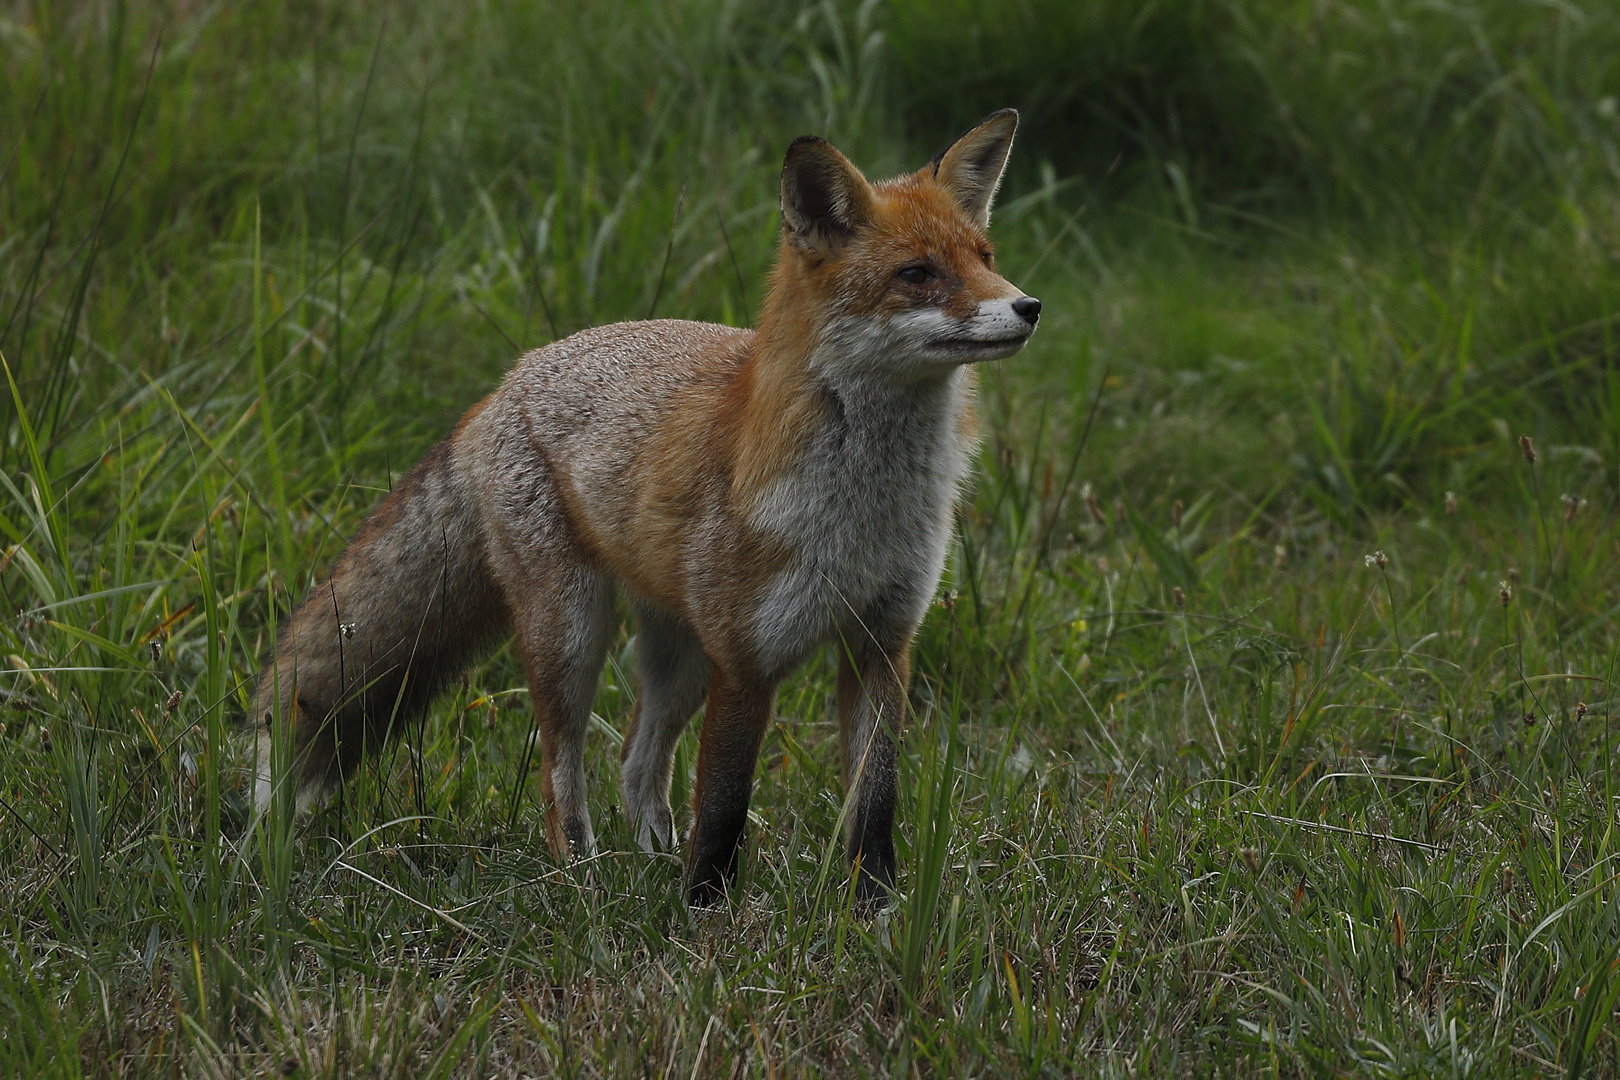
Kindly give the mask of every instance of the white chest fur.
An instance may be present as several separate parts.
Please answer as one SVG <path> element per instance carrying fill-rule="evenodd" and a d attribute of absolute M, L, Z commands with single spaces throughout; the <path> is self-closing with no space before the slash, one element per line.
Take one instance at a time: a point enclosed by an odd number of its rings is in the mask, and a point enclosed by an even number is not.
<path fill-rule="evenodd" d="M 848 634 L 909 629 L 922 615 L 937 586 L 947 553 L 954 500 L 966 468 L 971 440 L 963 434 L 961 418 L 971 392 L 967 374 L 959 368 L 939 380 L 904 386 L 841 377 L 829 385 L 830 417 L 817 432 L 801 464 L 766 495 L 753 516 L 753 525 L 785 542 L 795 552 L 789 564 L 773 578 L 752 618 L 758 658 L 767 670 L 784 670 L 837 630 Z"/>

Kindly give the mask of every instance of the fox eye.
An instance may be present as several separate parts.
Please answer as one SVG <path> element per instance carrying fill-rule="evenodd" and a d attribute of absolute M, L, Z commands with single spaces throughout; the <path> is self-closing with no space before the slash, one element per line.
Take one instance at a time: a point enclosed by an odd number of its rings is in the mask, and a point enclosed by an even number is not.
<path fill-rule="evenodd" d="M 935 275 L 927 266 L 913 264 L 902 268 L 896 273 L 900 279 L 910 284 L 923 284 L 933 279 Z"/>
<path fill-rule="evenodd" d="M 994 269 L 994 256 L 992 252 L 984 250 L 981 254 L 981 258 L 987 268 Z"/>

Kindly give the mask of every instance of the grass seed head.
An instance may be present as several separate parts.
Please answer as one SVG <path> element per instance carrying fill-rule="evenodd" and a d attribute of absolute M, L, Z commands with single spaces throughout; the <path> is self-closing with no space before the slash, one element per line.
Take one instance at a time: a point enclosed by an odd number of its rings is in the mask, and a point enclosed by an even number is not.
<path fill-rule="evenodd" d="M 1505 608 L 1510 605 L 1513 597 L 1513 592 L 1512 587 L 1509 581 L 1504 580 L 1499 582 L 1499 600 L 1502 607 Z"/>
<path fill-rule="evenodd" d="M 1566 523 L 1572 522 L 1584 507 L 1586 500 L 1575 495 L 1566 493 L 1560 496 L 1565 506 L 1564 519 Z"/>
<path fill-rule="evenodd" d="M 1457 511 L 1457 497 L 1454 491 L 1445 491 L 1444 502 L 1444 507 L 1447 515 L 1455 515 Z"/>
<path fill-rule="evenodd" d="M 1526 461 L 1533 464 L 1537 459 L 1537 455 L 1532 438 L 1528 435 L 1521 435 L 1518 440 L 1519 447 Z"/>
<path fill-rule="evenodd" d="M 1177 499 L 1172 503 L 1171 514 L 1172 527 L 1179 529 L 1182 524 L 1184 513 L 1184 505 L 1181 499 Z"/>
<path fill-rule="evenodd" d="M 1389 563 L 1389 559 L 1386 553 L 1380 549 L 1375 551 L 1364 558 L 1365 565 L 1369 568 L 1375 567 L 1381 571 L 1386 569 Z"/>
<path fill-rule="evenodd" d="M 1178 610 L 1185 610 L 1186 602 L 1186 598 L 1183 590 L 1179 585 L 1172 588 L 1172 598 Z"/>
<path fill-rule="evenodd" d="M 1096 525 L 1107 525 L 1107 520 L 1101 508 L 1100 503 L 1089 482 L 1082 488 L 1082 494 L 1089 514 Z"/>

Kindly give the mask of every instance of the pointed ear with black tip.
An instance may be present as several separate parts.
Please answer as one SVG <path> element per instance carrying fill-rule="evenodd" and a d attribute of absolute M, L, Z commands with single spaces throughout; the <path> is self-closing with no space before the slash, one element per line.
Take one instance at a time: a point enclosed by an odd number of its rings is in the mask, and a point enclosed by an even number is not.
<path fill-rule="evenodd" d="M 955 199 L 969 218 L 982 228 L 988 226 L 991 206 L 1010 152 L 1018 122 L 1018 111 L 1008 108 L 991 114 L 938 155 L 931 163 L 935 181 Z"/>
<path fill-rule="evenodd" d="M 781 181 L 781 207 L 784 226 L 793 244 L 824 255 L 834 254 L 872 214 L 872 191 L 866 179 L 838 150 L 824 140 L 808 136 L 796 139 L 787 150 Z"/>

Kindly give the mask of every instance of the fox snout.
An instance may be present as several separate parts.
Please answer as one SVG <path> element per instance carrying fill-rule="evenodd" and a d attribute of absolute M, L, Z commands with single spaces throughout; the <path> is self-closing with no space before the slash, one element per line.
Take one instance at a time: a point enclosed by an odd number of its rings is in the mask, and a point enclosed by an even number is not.
<path fill-rule="evenodd" d="M 962 350 L 956 359 L 969 363 L 1006 358 L 1020 351 L 1035 331 L 1042 305 L 1039 299 L 1026 295 L 1017 295 L 1011 299 L 1001 298 L 981 302 L 975 312 L 941 342 L 947 355 L 954 349 Z"/>
<path fill-rule="evenodd" d="M 1021 349 L 1036 330 L 1042 303 L 1037 298 L 1026 295 L 1019 295 L 1011 300 L 993 301 L 981 305 L 979 315 L 973 322 L 984 324 L 975 328 L 976 334 L 989 348 L 983 359 L 1000 358 L 1011 355 Z M 1002 345 L 1008 346 L 1008 352 L 1002 353 L 996 347 Z"/>

